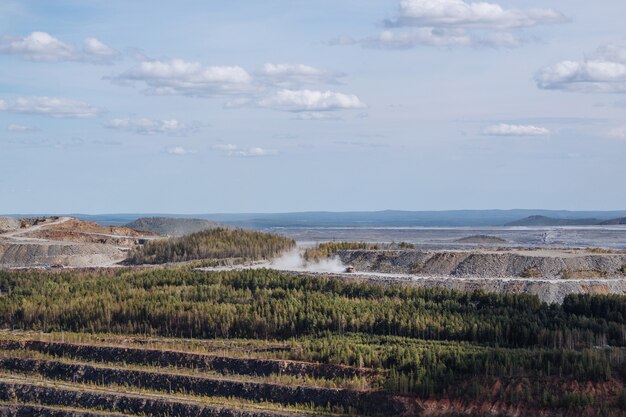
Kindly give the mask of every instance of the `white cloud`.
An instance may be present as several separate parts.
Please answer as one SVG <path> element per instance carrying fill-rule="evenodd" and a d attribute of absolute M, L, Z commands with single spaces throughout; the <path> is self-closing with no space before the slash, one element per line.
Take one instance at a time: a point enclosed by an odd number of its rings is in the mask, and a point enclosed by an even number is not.
<path fill-rule="evenodd" d="M 181 95 L 205 97 L 244 93 L 254 90 L 253 79 L 247 71 L 238 66 L 205 66 L 199 63 L 186 61 L 178 59 L 164 61 L 154 60 L 141 62 L 139 67 L 113 77 L 112 81 L 124 84 L 131 84 L 136 82 L 143 83 L 147 86 L 146 93 L 160 95 Z"/>
<path fill-rule="evenodd" d="M 360 41 L 361 45 L 367 48 L 390 49 L 407 49 L 419 46 L 450 47 L 462 47 L 471 46 L 478 47 L 482 46 L 491 47 L 505 47 L 510 48 L 519 47 L 523 43 L 521 38 L 514 34 L 509 32 L 491 32 L 484 34 L 477 34 L 464 29 L 434 28 L 417 28 L 407 31 L 402 31 L 386 30 L 382 32 L 377 36 L 364 39 Z"/>
<path fill-rule="evenodd" d="M 42 62 L 77 61 L 97 63 L 107 63 L 119 57 L 120 53 L 95 38 L 89 38 L 85 39 L 83 49 L 81 50 L 71 45 L 65 43 L 45 32 L 34 32 L 24 37 L 5 37 L 0 40 L 0 53 L 16 55 L 21 57 L 26 60 Z"/>
<path fill-rule="evenodd" d="M 184 155 L 193 154 L 197 152 L 194 150 L 190 150 L 180 146 L 178 146 L 171 148 L 167 149 L 167 153 L 171 155 L 175 155 L 180 156 Z"/>
<path fill-rule="evenodd" d="M 271 84 L 285 86 L 303 84 L 328 83 L 336 83 L 338 78 L 346 76 L 342 73 L 337 73 L 327 70 L 317 68 L 302 64 L 278 64 L 266 63 L 259 72 L 259 75 Z"/>
<path fill-rule="evenodd" d="M 540 69 L 535 76 L 535 80 L 539 88 L 589 93 L 626 93 L 626 46 L 610 45 L 599 49 L 591 58 L 580 61 L 572 61 L 568 60 Z"/>
<path fill-rule="evenodd" d="M 121 130 L 147 135 L 156 134 L 179 134 L 186 133 L 194 129 L 186 125 L 175 119 L 157 120 L 146 118 L 117 118 L 109 121 L 104 127 Z"/>
<path fill-rule="evenodd" d="M 26 125 L 18 124 L 11 124 L 7 126 L 7 131 L 14 132 L 22 133 L 23 132 L 31 132 L 39 130 L 34 127 Z"/>
<path fill-rule="evenodd" d="M 226 152 L 231 152 L 236 150 L 239 148 L 235 145 L 231 144 L 217 144 L 212 147 L 213 149 Z"/>
<path fill-rule="evenodd" d="M 543 136 L 548 135 L 551 133 L 549 129 L 543 127 L 531 125 L 522 125 L 500 124 L 490 126 L 483 130 L 482 134 L 489 136 Z"/>
<path fill-rule="evenodd" d="M 212 147 L 213 149 L 221 152 L 228 156 L 235 157 L 260 157 L 277 155 L 278 151 L 271 149 L 267 149 L 259 147 L 240 148 L 239 146 L 232 144 L 217 144 Z"/>
<path fill-rule="evenodd" d="M 436 30 L 432 28 L 420 28 L 409 32 L 396 32 L 388 30 L 382 32 L 376 37 L 369 38 L 362 41 L 363 46 L 375 48 L 394 49 L 405 49 L 412 48 L 419 45 L 430 46 L 469 46 L 475 41 L 464 31 L 448 31 Z"/>
<path fill-rule="evenodd" d="M 355 95 L 339 93 L 331 91 L 317 91 L 304 89 L 306 90 L 281 90 L 270 96 L 257 102 L 259 107 L 269 108 L 286 111 L 296 112 L 313 111 L 327 111 L 347 109 L 359 109 L 367 106 Z"/>
<path fill-rule="evenodd" d="M 10 111 L 11 112 L 40 115 L 58 118 L 84 118 L 96 116 L 102 111 L 82 101 L 62 98 L 42 97 L 20 97 L 10 102 L 4 102 L 5 106 L 0 106 L 0 110 Z"/>
<path fill-rule="evenodd" d="M 278 152 L 275 150 L 258 147 L 252 147 L 240 151 L 236 151 L 236 156 L 249 157 L 257 157 L 277 155 Z"/>
<path fill-rule="evenodd" d="M 6 101 L 0 99 L 0 111 L 6 110 L 8 106 L 8 103 L 7 105 Z"/>
<path fill-rule="evenodd" d="M 547 9 L 535 8 L 526 10 L 514 9 L 505 9 L 499 4 L 484 2 L 468 2 L 461 0 L 401 0 L 399 16 L 395 19 L 388 21 L 387 24 L 392 26 L 443 27 L 470 28 L 504 30 L 529 27 L 548 24 L 562 23 L 568 20 L 563 14 L 553 9 Z"/>
<path fill-rule="evenodd" d="M 469 2 L 462 0 L 401 0 L 398 13 L 395 18 L 386 20 L 385 24 L 388 29 L 375 36 L 358 40 L 347 36 L 335 38 L 328 42 L 329 45 L 342 45 L 359 44 L 363 47 L 385 49 L 406 49 L 421 46 L 444 47 L 503 47 L 512 48 L 521 46 L 523 42 L 519 33 L 522 29 L 542 25 L 567 22 L 567 18 L 560 12 L 547 8 L 535 8 L 526 10 L 516 9 L 507 9 L 496 3 L 480 2 Z"/>
<path fill-rule="evenodd" d="M 621 126 L 609 130 L 608 132 L 608 136 L 612 138 L 619 139 L 626 139 L 626 126 Z"/>
<path fill-rule="evenodd" d="M 90 38 L 86 38 L 84 42 L 83 50 L 86 54 L 99 57 L 108 58 L 113 58 L 118 56 L 119 52 L 101 42 L 97 39 L 92 37 Z"/>

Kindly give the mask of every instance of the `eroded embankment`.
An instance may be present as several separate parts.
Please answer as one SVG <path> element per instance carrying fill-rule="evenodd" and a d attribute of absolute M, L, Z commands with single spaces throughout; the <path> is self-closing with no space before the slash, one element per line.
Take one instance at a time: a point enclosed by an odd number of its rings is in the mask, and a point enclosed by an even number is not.
<path fill-rule="evenodd" d="M 108 363 L 118 361 L 123 358 L 124 363 L 132 364 L 213 371 L 225 374 L 232 374 L 256 376 L 266 376 L 277 374 L 331 379 L 361 377 L 369 378 L 378 375 L 377 371 L 370 369 L 328 364 L 323 364 L 282 360 L 243 358 L 236 358 L 168 350 L 113 346 L 95 345 L 55 342 L 46 342 L 34 340 L 0 340 L 0 350 L 29 350 L 59 357 L 68 357 L 80 360 Z"/>
<path fill-rule="evenodd" d="M 368 272 L 398 273 L 437 276 L 470 277 L 488 278 L 499 277 L 510 277 L 577 278 L 623 277 L 621 270 L 626 264 L 626 254 L 622 253 L 595 254 L 587 251 L 520 250 L 516 251 L 431 251 L 409 250 L 343 250 L 336 253 L 343 263 L 352 265 L 359 271 Z"/>

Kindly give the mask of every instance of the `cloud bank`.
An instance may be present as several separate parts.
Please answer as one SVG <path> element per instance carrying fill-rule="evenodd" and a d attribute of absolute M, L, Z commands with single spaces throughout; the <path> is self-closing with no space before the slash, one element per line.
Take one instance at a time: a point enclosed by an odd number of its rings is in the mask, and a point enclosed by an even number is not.
<path fill-rule="evenodd" d="M 206 66 L 196 62 L 190 62 L 178 59 L 170 60 L 153 60 L 141 62 L 139 66 L 112 78 L 114 82 L 124 85 L 142 84 L 146 86 L 143 93 L 158 95 L 182 95 L 196 97 L 211 97 L 245 93 L 251 91 L 255 88 L 252 76 L 245 70 L 238 66 Z"/>
<path fill-rule="evenodd" d="M 599 49 L 590 58 L 578 61 L 565 60 L 540 69 L 535 76 L 536 85 L 542 89 L 587 93 L 626 93 L 626 46 L 618 45 L 608 45 Z"/>
<path fill-rule="evenodd" d="M 348 109 L 359 109 L 367 107 L 356 95 L 350 94 L 345 94 L 331 91 L 301 90 L 286 90 L 281 90 L 270 96 L 258 102 L 259 107 L 292 112 L 328 111 Z"/>
<path fill-rule="evenodd" d="M 479 2 L 467 2 L 463 0 L 401 0 L 398 16 L 385 22 L 388 27 L 404 27 L 408 26 L 421 27 L 441 27 L 466 28 L 497 30 L 505 30 L 523 28 L 549 24 L 561 23 L 567 20 L 563 14 L 553 9 L 535 8 L 526 10 L 516 9 L 506 9 L 497 3 Z"/>
<path fill-rule="evenodd" d="M 387 29 L 377 35 L 358 40 L 348 37 L 339 37 L 327 42 L 331 45 L 359 44 L 366 48 L 389 49 L 406 49 L 421 46 L 446 47 L 518 47 L 524 43 L 520 30 L 537 26 L 563 23 L 569 20 L 560 12 L 551 8 L 508 9 L 496 3 L 482 2 L 469 2 L 462 0 L 401 0 L 396 17 L 385 20 L 384 24 Z"/>

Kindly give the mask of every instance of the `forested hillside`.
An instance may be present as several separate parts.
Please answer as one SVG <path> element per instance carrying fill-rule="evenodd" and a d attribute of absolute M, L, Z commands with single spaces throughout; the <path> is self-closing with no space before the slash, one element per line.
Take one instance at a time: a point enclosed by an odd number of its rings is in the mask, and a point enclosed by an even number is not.
<path fill-rule="evenodd" d="M 295 242 L 287 238 L 271 234 L 240 229 L 216 228 L 195 233 L 181 237 L 150 241 L 143 246 L 136 248 L 130 252 L 127 262 L 131 264 L 157 264 L 205 259 L 216 259 L 239 258 L 246 260 L 270 259 L 295 246 Z"/>
<path fill-rule="evenodd" d="M 0 316 L 4 327 L 45 331 L 104 332 L 196 338 L 238 338 L 296 340 L 301 344 L 296 358 L 386 369 L 390 372 L 384 385 L 390 390 L 425 395 L 442 395 L 447 392 L 470 397 L 483 391 L 472 391 L 483 384 L 482 378 L 530 378 L 532 397 L 541 386 L 532 381 L 548 378 L 563 378 L 581 381 L 608 381 L 624 374 L 623 348 L 626 344 L 626 296 L 569 296 L 563 305 L 548 305 L 529 295 L 511 295 L 458 292 L 346 281 L 321 277 L 290 275 L 271 270 L 251 270 L 211 273 L 194 272 L 186 269 L 163 269 L 143 272 L 78 273 L 0 272 L 0 288 L 4 296 L 0 302 Z"/>

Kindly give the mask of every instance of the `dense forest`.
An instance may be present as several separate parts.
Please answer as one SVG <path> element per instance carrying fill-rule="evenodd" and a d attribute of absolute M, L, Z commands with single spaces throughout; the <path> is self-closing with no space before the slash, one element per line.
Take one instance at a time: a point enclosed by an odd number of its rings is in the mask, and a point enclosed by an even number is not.
<path fill-rule="evenodd" d="M 249 270 L 222 272 L 201 272 L 178 268 L 141 271 L 131 270 L 79 272 L 0 272 L 0 319 L 4 328 L 40 330 L 151 335 L 194 338 L 238 338 L 289 340 L 298 343 L 296 359 L 382 368 L 388 371 L 385 388 L 392 391 L 428 395 L 457 394 L 474 398 L 484 394 L 485 378 L 530 378 L 532 382 L 542 378 L 571 378 L 582 381 L 606 381 L 625 374 L 624 349 L 626 345 L 626 296 L 568 295 L 563 305 L 541 303 L 536 296 L 521 294 L 462 293 L 443 289 L 427 289 L 398 285 L 384 285 L 323 277 L 288 274 L 272 270 Z M 553 396 L 542 398 L 542 384 L 530 384 L 524 398 L 530 397 L 551 404 L 560 404 Z"/>
<path fill-rule="evenodd" d="M 143 246 L 132 250 L 128 257 L 127 262 L 131 264 L 159 264 L 171 262 L 178 262 L 203 259 L 216 259 L 237 258 L 248 260 L 270 259 L 295 246 L 295 242 L 287 238 L 271 234 L 241 229 L 215 228 L 180 237 L 149 241 Z"/>

